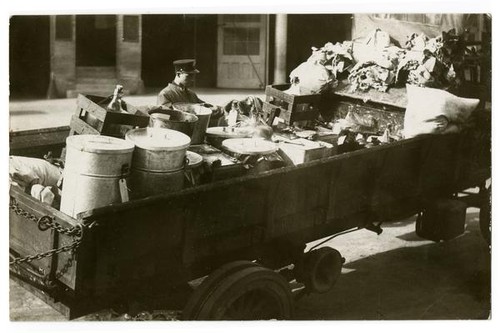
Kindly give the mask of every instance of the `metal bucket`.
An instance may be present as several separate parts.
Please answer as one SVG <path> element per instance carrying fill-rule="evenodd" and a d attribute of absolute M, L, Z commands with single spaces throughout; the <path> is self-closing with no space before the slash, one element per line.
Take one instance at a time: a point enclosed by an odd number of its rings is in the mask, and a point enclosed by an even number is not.
<path fill-rule="evenodd" d="M 178 191 L 184 188 L 184 169 L 168 172 L 156 172 L 148 170 L 142 170 L 133 168 L 131 172 L 130 181 L 129 181 L 131 192 L 131 197 L 135 199 L 155 195 L 168 193 Z"/>
<path fill-rule="evenodd" d="M 178 131 L 183 133 L 191 137 L 194 131 L 195 125 L 198 121 L 198 117 L 196 115 L 176 110 L 168 109 L 158 109 L 150 112 L 150 127 L 161 128 L 166 128 Z"/>
<path fill-rule="evenodd" d="M 191 144 L 200 144 L 204 143 L 205 134 L 209 124 L 210 118 L 212 114 L 212 110 L 206 107 L 201 104 L 195 103 L 184 103 L 180 102 L 178 103 L 174 103 L 173 106 L 174 109 L 196 115 L 198 118 L 198 122 L 195 123 L 193 133 L 191 137 Z"/>
<path fill-rule="evenodd" d="M 111 204 L 122 202 L 119 181 L 128 177 L 135 145 L 124 140 L 106 136 L 92 135 L 69 136 L 66 140 L 66 158 L 60 211 L 75 218 L 78 213 Z"/>
<path fill-rule="evenodd" d="M 163 128 L 141 128 L 129 131 L 126 135 L 126 139 L 134 143 L 136 147 L 133 155 L 132 166 L 132 170 L 130 181 L 131 197 L 136 198 L 175 191 L 182 189 L 184 184 L 184 167 L 186 163 L 186 151 L 190 143 L 190 138 L 186 135 L 180 132 L 174 130 Z"/>

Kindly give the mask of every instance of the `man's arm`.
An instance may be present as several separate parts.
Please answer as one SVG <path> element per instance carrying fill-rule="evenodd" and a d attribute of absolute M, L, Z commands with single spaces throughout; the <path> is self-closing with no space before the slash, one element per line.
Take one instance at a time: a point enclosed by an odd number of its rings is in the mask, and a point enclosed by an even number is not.
<path fill-rule="evenodd" d="M 161 105 L 170 108 L 173 106 L 173 102 L 168 96 L 168 94 L 167 94 L 162 91 L 163 92 L 160 92 L 157 98 L 157 105 Z"/>

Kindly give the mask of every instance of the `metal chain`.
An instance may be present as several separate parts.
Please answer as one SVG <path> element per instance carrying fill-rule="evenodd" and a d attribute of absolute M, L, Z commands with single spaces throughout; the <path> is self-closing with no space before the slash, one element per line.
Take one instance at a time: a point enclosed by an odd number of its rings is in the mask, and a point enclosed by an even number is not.
<path fill-rule="evenodd" d="M 81 242 L 84 228 L 90 229 L 96 225 L 95 221 L 87 225 L 80 224 L 70 228 L 63 227 L 55 221 L 55 218 L 46 215 L 39 218 L 35 215 L 19 207 L 15 199 L 11 198 L 9 206 L 10 208 L 15 214 L 25 218 L 37 224 L 39 229 L 43 231 L 50 229 L 55 230 L 56 232 L 70 236 L 74 239 L 72 243 L 59 248 L 50 250 L 46 252 L 14 259 L 9 262 L 9 265 L 18 265 L 22 263 L 29 263 L 34 260 L 38 260 L 64 252 L 71 251 L 71 256 L 60 270 L 55 273 L 55 278 L 57 279 L 63 276 L 73 264 L 77 249 Z"/>
<path fill-rule="evenodd" d="M 46 215 L 39 218 L 35 215 L 19 207 L 19 206 L 14 198 L 11 198 L 9 208 L 13 210 L 15 214 L 21 216 L 38 224 L 38 225 L 41 230 L 53 229 L 59 233 L 64 234 L 71 236 L 78 236 L 82 229 L 78 227 L 74 227 L 68 228 L 63 227 L 55 221 L 55 217 L 51 217 Z"/>
<path fill-rule="evenodd" d="M 70 244 L 59 248 L 50 250 L 46 252 L 15 259 L 9 262 L 10 265 L 17 264 L 25 263 L 29 263 L 34 260 L 38 260 L 55 255 L 60 253 L 74 250 L 78 247 L 82 240 L 78 239 L 77 239 Z"/>

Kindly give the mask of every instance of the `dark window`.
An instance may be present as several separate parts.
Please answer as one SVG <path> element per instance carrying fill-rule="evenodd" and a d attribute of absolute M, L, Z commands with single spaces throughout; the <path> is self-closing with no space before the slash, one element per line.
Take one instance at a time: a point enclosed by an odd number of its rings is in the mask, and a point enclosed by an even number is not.
<path fill-rule="evenodd" d="M 224 48 L 223 53 L 226 55 L 258 55 L 260 47 L 260 28 L 224 28 Z"/>
<path fill-rule="evenodd" d="M 139 16 L 125 15 L 123 18 L 123 41 L 130 42 L 139 42 Z"/>
<path fill-rule="evenodd" d="M 73 30 L 72 23 L 72 16 L 70 15 L 59 15 L 57 16 L 56 17 L 56 27 L 55 36 L 56 40 L 72 40 L 72 35 Z"/>

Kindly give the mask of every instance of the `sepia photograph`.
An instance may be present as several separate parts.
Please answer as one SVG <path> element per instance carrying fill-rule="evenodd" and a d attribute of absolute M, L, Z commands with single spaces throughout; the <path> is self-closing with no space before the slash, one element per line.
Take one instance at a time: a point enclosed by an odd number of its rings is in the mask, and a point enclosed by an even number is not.
<path fill-rule="evenodd" d="M 353 321 L 461 321 L 487 323 L 492 321 L 492 15 L 489 1 L 482 1 L 476 10 L 461 11 L 448 4 L 417 11 L 388 6 L 314 7 L 277 5 L 244 6 L 120 8 L 116 4 L 96 9 L 11 10 L 8 14 L 8 89 L 8 170 L 8 240 L 9 244 L 8 317 L 9 324 L 116 322 L 126 329 L 128 321 L 154 322 L 163 326 L 207 322 L 283 323 Z"/>

